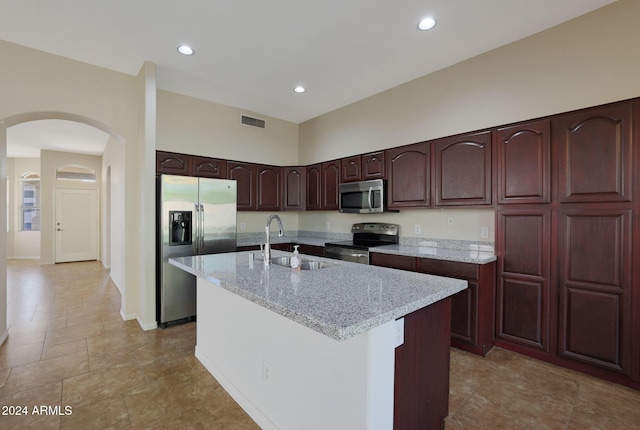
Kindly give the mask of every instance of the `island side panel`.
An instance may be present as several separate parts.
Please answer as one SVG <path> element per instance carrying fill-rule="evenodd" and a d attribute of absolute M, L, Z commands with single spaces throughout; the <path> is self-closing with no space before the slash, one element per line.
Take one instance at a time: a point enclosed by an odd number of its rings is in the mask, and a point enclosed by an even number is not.
<path fill-rule="evenodd" d="M 395 349 L 394 430 L 444 429 L 444 420 L 448 414 L 449 381 L 450 338 L 451 299 L 447 298 L 405 316 L 405 335 L 404 344 Z"/>
<path fill-rule="evenodd" d="M 196 356 L 246 412 L 264 429 L 291 429 L 324 430 L 330 428 L 347 428 L 355 430 L 390 430 L 393 425 L 393 400 L 395 345 L 395 322 L 391 321 L 359 335 L 340 342 L 312 330 L 234 294 L 202 278 L 198 278 L 198 312 Z M 278 294 L 280 288 L 265 279 L 264 288 L 269 288 L 269 294 Z M 269 368 L 269 381 L 265 377 L 265 362 Z"/>

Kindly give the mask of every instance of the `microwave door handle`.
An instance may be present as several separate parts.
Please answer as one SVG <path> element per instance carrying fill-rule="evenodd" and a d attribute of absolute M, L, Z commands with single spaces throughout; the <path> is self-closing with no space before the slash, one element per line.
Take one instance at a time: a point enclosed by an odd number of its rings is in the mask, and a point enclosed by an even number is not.
<path fill-rule="evenodd" d="M 372 192 L 373 187 L 369 187 L 368 198 L 368 203 L 370 212 L 373 212 Z"/>

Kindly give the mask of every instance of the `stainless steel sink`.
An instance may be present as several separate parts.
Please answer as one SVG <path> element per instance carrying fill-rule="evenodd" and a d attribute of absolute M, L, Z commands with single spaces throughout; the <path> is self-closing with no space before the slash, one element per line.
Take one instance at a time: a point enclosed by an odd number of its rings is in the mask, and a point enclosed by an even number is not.
<path fill-rule="evenodd" d="M 324 262 L 302 259 L 301 258 L 300 270 L 316 270 L 331 267 L 335 265 L 333 264 Z M 273 257 L 270 262 L 275 265 L 284 266 L 290 267 L 291 256 L 281 256 L 279 257 Z"/>
<path fill-rule="evenodd" d="M 334 264 L 317 261 L 303 261 L 300 266 L 301 271 L 302 270 L 314 270 L 326 268 L 334 266 Z"/>
<path fill-rule="evenodd" d="M 290 256 L 283 256 L 279 257 L 272 257 L 271 259 L 271 263 L 274 264 L 282 266 L 290 266 Z"/>

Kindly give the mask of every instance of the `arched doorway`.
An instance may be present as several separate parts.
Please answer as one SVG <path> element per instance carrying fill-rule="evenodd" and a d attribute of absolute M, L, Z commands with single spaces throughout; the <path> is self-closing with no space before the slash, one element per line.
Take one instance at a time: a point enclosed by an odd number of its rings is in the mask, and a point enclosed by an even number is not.
<path fill-rule="evenodd" d="M 59 112 L 32 112 L 13 116 L 0 120 L 0 196 L 0 222 L 6 225 L 7 203 L 6 199 L 7 157 L 7 130 L 11 127 L 28 122 L 54 119 L 78 122 L 98 129 L 108 134 L 110 147 L 108 156 L 108 160 L 103 161 L 103 166 L 108 166 L 108 181 L 104 174 L 101 178 L 108 190 L 102 198 L 101 206 L 110 209 L 101 211 L 101 218 L 103 225 L 108 224 L 108 228 L 101 230 L 109 232 L 109 239 L 104 242 L 110 246 L 102 248 L 107 265 L 119 278 L 113 280 L 119 288 L 122 295 L 123 307 L 125 302 L 124 275 L 124 259 L 120 256 L 124 255 L 124 223 L 114 223 L 116 219 L 124 220 L 124 151 L 125 139 L 107 125 L 84 116 Z M 0 344 L 4 341 L 7 335 L 6 316 L 6 262 L 7 256 L 6 247 L 1 247 L 0 252 Z M 0 243 L 6 243 L 7 235 L 6 228 L 1 228 L 0 233 Z M 117 176 L 119 189 L 114 189 L 112 179 Z M 107 203 L 104 196 L 109 196 Z M 118 248 L 113 246 L 115 241 Z M 114 241 L 114 236 L 119 238 Z"/>

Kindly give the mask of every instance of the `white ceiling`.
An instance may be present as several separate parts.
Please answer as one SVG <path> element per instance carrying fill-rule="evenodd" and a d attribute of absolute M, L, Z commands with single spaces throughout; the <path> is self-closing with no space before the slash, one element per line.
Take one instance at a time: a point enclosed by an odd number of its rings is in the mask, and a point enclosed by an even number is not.
<path fill-rule="evenodd" d="M 608 0 L 398 0 L 17 0 L 0 0 L 0 39 L 136 76 L 145 60 L 155 63 L 159 88 L 298 123 L 309 119 L 548 28 L 613 2 Z M 416 29 L 418 21 L 426 15 L 434 16 L 438 25 L 431 31 L 421 32 Z M 188 58 L 177 53 L 176 47 L 183 43 L 191 44 L 196 54 Z M 308 89 L 302 95 L 292 91 L 299 83 Z"/>

